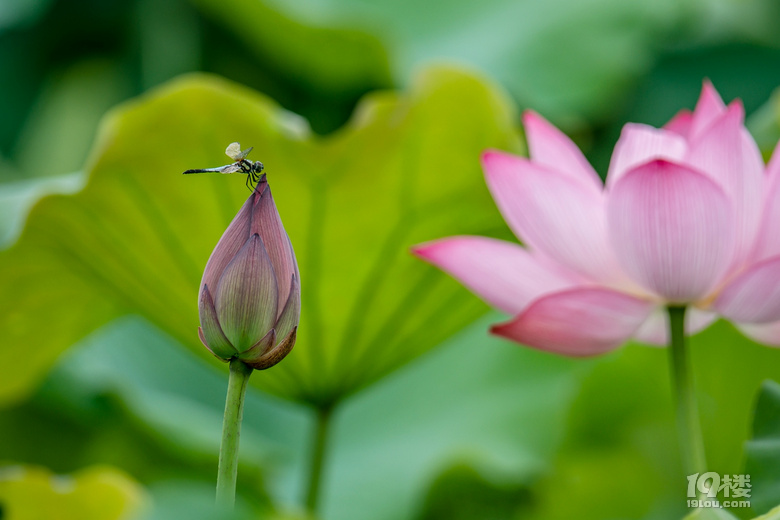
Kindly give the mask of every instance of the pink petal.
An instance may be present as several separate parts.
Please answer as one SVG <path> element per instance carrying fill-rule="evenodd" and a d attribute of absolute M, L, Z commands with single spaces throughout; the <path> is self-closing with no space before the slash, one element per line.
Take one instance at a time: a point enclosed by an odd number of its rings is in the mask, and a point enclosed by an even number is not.
<path fill-rule="evenodd" d="M 510 322 L 494 326 L 492 332 L 528 346 L 570 356 L 587 356 L 605 353 L 618 347 L 626 342 L 653 310 L 654 303 L 604 288 L 593 287 L 589 288 L 577 288 L 544 296 L 531 303 L 528 308 Z"/>
<path fill-rule="evenodd" d="M 739 324 L 738 327 L 745 335 L 757 342 L 766 345 L 776 347 L 780 347 L 780 321 L 770 322 L 772 323 L 758 324 Z"/>
<path fill-rule="evenodd" d="M 611 158 L 607 180 L 607 185 L 612 186 L 628 171 L 652 159 L 662 158 L 675 162 L 679 162 L 685 154 L 687 147 L 686 140 L 678 134 L 662 129 L 657 129 L 646 125 L 630 123 L 624 126 Z"/>
<path fill-rule="evenodd" d="M 461 236 L 442 239 L 417 246 L 412 250 L 415 255 L 450 274 L 492 306 L 510 314 L 516 314 L 530 302 L 542 294 L 567 288 L 579 283 L 575 275 L 566 273 L 534 256 L 524 248 L 512 243 L 490 238 L 474 236 Z"/>
<path fill-rule="evenodd" d="M 665 124 L 663 128 L 667 130 L 675 133 L 685 138 L 689 136 L 693 119 L 693 114 L 690 110 L 684 109 L 678 112 L 670 121 Z"/>
<path fill-rule="evenodd" d="M 695 137 L 709 126 L 713 121 L 724 113 L 726 109 L 722 99 L 709 80 L 703 81 L 703 88 L 693 114 L 690 129 L 689 138 Z"/>
<path fill-rule="evenodd" d="M 774 178 L 780 175 L 780 140 L 776 145 L 773 151 L 772 156 L 767 166 L 766 173 L 769 177 Z"/>
<path fill-rule="evenodd" d="M 277 283 L 270 259 L 259 236 L 255 234 L 246 243 L 227 267 L 219 281 L 215 294 L 215 304 L 220 324 L 225 335 L 238 352 L 242 352 L 250 348 L 272 328 L 278 314 Z"/>
<path fill-rule="evenodd" d="M 767 183 L 761 227 L 753 257 L 756 262 L 780 254 L 780 142 L 775 149 L 767 169 L 764 182 Z"/>
<path fill-rule="evenodd" d="M 662 346 L 668 345 L 669 339 L 668 335 L 669 331 L 668 313 L 665 307 L 658 307 L 653 312 L 649 318 L 645 321 L 633 336 L 637 341 L 651 345 Z M 686 313 L 686 320 L 685 326 L 687 335 L 692 335 L 704 329 L 713 323 L 717 319 L 717 315 L 713 312 L 703 311 L 693 307 L 689 307 Z"/>
<path fill-rule="evenodd" d="M 627 273 L 639 283 L 670 302 L 689 302 L 697 300 L 709 292 L 722 275 L 731 257 L 733 235 L 731 203 L 720 187 L 703 175 L 686 167 L 662 160 L 656 160 L 629 171 L 612 189 L 609 195 L 607 210 L 611 240 L 617 255 Z"/>
<path fill-rule="evenodd" d="M 601 179 L 586 159 L 578 147 L 563 133 L 535 112 L 528 110 L 523 113 L 523 121 L 531 159 L 535 162 L 564 174 L 586 180 L 594 185 L 600 191 L 603 186 Z"/>
<path fill-rule="evenodd" d="M 545 167 L 521 158 L 498 152 L 485 152 L 482 157 L 488 185 L 499 208 L 515 234 L 533 250 L 546 256 L 583 275 L 604 283 L 609 283 L 619 278 L 621 274 L 608 244 L 603 196 L 587 182 Z"/>
<path fill-rule="evenodd" d="M 780 320 L 780 256 L 765 260 L 754 265 L 733 279 L 722 291 L 714 303 L 714 307 L 722 314 L 728 318 L 738 322 L 751 323 L 764 323 Z"/>
<path fill-rule="evenodd" d="M 763 162 L 757 147 L 743 126 L 744 110 L 740 102 L 734 102 L 728 107 L 727 111 L 717 118 L 691 142 L 685 163 L 708 176 L 720 185 L 734 202 L 736 224 L 736 232 L 733 264 L 737 266 L 742 265 L 753 249 L 759 228 L 763 199 Z"/>

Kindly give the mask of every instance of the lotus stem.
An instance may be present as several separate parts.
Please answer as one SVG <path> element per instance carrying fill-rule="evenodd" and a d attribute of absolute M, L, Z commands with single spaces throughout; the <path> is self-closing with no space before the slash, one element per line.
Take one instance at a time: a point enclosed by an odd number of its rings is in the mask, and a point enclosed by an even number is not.
<path fill-rule="evenodd" d="M 248 380 L 253 369 L 238 359 L 232 359 L 229 366 L 229 379 L 223 423 L 223 429 L 219 457 L 216 497 L 217 506 L 227 509 L 233 509 L 235 501 L 240 434 L 244 403 Z"/>
<path fill-rule="evenodd" d="M 686 308 L 682 306 L 668 306 L 670 333 L 670 357 L 672 374 L 676 397 L 676 415 L 685 471 L 688 475 L 707 472 L 706 462 L 697 403 L 686 342 L 685 331 L 685 322 Z"/>
<path fill-rule="evenodd" d="M 323 469 L 332 413 L 332 406 L 326 405 L 317 408 L 317 418 L 316 429 L 313 444 L 306 504 L 308 511 L 313 515 L 317 513 Z"/>

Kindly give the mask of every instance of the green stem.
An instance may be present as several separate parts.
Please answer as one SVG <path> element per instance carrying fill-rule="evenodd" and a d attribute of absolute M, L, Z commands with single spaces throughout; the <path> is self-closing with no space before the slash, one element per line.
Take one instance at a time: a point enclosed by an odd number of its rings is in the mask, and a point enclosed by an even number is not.
<path fill-rule="evenodd" d="M 235 501 L 240 432 L 243 413 L 244 399 L 249 378 L 253 369 L 238 359 L 230 360 L 229 379 L 223 423 L 223 430 L 220 450 L 216 494 L 216 504 L 221 507 L 232 509 Z"/>
<path fill-rule="evenodd" d="M 681 446 L 684 462 L 684 468 L 687 474 L 703 473 L 707 471 L 697 404 L 686 343 L 685 330 L 685 320 L 686 308 L 682 306 L 668 306 L 670 333 L 670 357 L 672 373 L 676 396 L 676 413 Z"/>
<path fill-rule="evenodd" d="M 317 422 L 313 446 L 306 503 L 307 510 L 313 515 L 317 513 L 318 503 L 320 492 L 321 481 L 332 412 L 332 406 L 325 406 L 317 408 Z"/>

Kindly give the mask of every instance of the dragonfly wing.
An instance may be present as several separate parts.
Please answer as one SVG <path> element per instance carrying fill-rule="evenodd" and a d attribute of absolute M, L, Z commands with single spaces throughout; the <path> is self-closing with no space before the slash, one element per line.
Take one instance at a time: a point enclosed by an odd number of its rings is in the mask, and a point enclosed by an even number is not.
<path fill-rule="evenodd" d="M 225 174 L 235 173 L 240 172 L 242 171 L 241 166 L 240 164 L 236 163 L 228 165 L 227 165 L 218 169 L 219 172 Z"/>
<path fill-rule="evenodd" d="M 253 147 L 250 147 L 245 150 L 241 151 L 238 156 L 234 159 L 238 161 L 245 159 L 253 149 Z"/>
<path fill-rule="evenodd" d="M 239 142 L 234 142 L 229 144 L 225 151 L 225 154 L 232 159 L 236 161 L 242 159 L 241 154 L 242 154 Z"/>

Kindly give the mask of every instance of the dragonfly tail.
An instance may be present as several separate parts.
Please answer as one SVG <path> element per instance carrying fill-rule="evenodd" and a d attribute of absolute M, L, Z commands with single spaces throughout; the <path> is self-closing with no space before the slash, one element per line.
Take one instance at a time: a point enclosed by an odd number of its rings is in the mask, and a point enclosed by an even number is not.
<path fill-rule="evenodd" d="M 208 173 L 222 173 L 217 170 L 213 169 L 191 169 L 183 172 L 183 174 L 189 174 Z"/>

